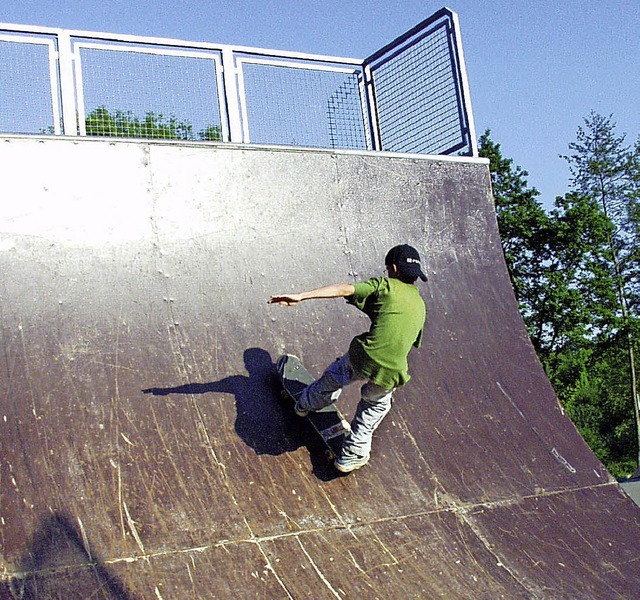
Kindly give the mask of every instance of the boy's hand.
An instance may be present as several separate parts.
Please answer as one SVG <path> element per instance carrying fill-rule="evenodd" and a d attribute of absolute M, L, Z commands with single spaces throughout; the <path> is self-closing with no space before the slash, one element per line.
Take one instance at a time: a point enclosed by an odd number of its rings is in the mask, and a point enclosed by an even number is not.
<path fill-rule="evenodd" d="M 269 298 L 268 304 L 279 304 L 285 306 L 293 306 L 299 303 L 302 299 L 301 294 L 286 294 L 282 295 L 274 295 Z"/>

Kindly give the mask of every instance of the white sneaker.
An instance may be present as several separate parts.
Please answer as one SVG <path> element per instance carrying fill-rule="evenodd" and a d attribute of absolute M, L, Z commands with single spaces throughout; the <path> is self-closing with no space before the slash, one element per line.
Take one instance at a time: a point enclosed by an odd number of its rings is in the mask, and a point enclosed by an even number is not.
<path fill-rule="evenodd" d="M 360 468 L 369 463 L 370 455 L 360 456 L 348 451 L 343 451 L 334 463 L 335 468 L 341 472 L 347 473 Z"/>

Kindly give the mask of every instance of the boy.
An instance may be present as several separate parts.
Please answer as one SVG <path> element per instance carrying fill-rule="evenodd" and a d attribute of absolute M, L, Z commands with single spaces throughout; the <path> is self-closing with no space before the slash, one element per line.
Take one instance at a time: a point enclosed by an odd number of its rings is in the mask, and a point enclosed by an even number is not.
<path fill-rule="evenodd" d="M 393 391 L 409 381 L 407 357 L 412 347 L 420 348 L 426 313 L 426 307 L 415 284 L 417 279 L 428 280 L 421 268 L 419 252 L 407 244 L 396 246 L 389 251 L 385 259 L 388 277 L 374 278 L 362 283 L 350 284 L 336 284 L 297 294 L 272 295 L 268 302 L 292 307 L 304 300 L 343 297 L 371 318 L 370 331 L 354 337 L 346 354 L 331 364 L 317 381 L 306 388 L 295 407 L 296 414 L 304 417 L 311 411 L 318 410 L 336 401 L 343 387 L 354 381 L 364 381 L 361 391 L 361 398 L 351 425 L 351 432 L 345 441 L 340 455 L 334 463 L 339 471 L 346 473 L 364 466 L 369 460 L 373 433 L 391 408 Z"/>

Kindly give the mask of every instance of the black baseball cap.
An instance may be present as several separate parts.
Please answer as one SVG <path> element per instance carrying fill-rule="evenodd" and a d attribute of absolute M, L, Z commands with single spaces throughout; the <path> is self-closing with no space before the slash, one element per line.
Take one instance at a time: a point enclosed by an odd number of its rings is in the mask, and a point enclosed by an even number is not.
<path fill-rule="evenodd" d="M 427 281 L 427 277 L 422 270 L 420 256 L 416 249 L 409 245 L 404 244 L 393 247 L 387 254 L 385 261 L 386 265 L 394 264 L 398 269 L 399 273 L 404 276 L 415 279 L 419 278 L 423 281 Z"/>

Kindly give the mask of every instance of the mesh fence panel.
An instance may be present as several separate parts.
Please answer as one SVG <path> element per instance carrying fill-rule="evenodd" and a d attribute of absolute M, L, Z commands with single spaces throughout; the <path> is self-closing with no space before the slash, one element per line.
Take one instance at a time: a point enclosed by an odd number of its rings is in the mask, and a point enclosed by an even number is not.
<path fill-rule="evenodd" d="M 363 90 L 360 84 L 360 77 L 352 77 L 345 80 L 331 96 L 328 101 L 328 120 L 330 136 L 330 147 L 345 149 L 368 149 L 372 147 L 368 128 L 365 123 L 364 118 L 367 109 L 364 105 Z"/>
<path fill-rule="evenodd" d="M 380 150 L 432 154 L 476 153 L 473 122 L 455 12 L 442 9 L 364 61 L 343 58 L 182 41 L 31 27 L 0 25 L 0 131 L 11 133 L 90 135 L 199 141 L 225 141 L 357 150 Z"/>
<path fill-rule="evenodd" d="M 38 43 L 34 41 L 12 41 L 8 38 L 0 40 L 0 131 L 11 133 L 40 134 L 51 134 L 59 132 L 59 119 L 54 116 L 59 113 L 58 109 L 59 99 L 52 97 L 51 76 L 56 77 L 55 73 L 50 73 L 50 50 L 52 46 L 46 42 Z"/>
<path fill-rule="evenodd" d="M 367 149 L 359 73 L 296 67 L 254 62 L 242 62 L 246 108 L 245 121 L 251 142 L 258 143 L 346 149 Z"/>
<path fill-rule="evenodd" d="M 164 54 L 125 49 L 80 46 L 85 127 L 87 135 L 193 140 L 221 140 L 223 135 L 217 83 L 218 67 L 214 55 Z"/>
<path fill-rule="evenodd" d="M 456 70 L 449 24 L 444 22 L 409 45 L 392 53 L 372 69 L 377 105 L 380 137 L 383 151 L 435 154 L 449 154 L 468 145 L 461 104 L 460 85 Z"/>

